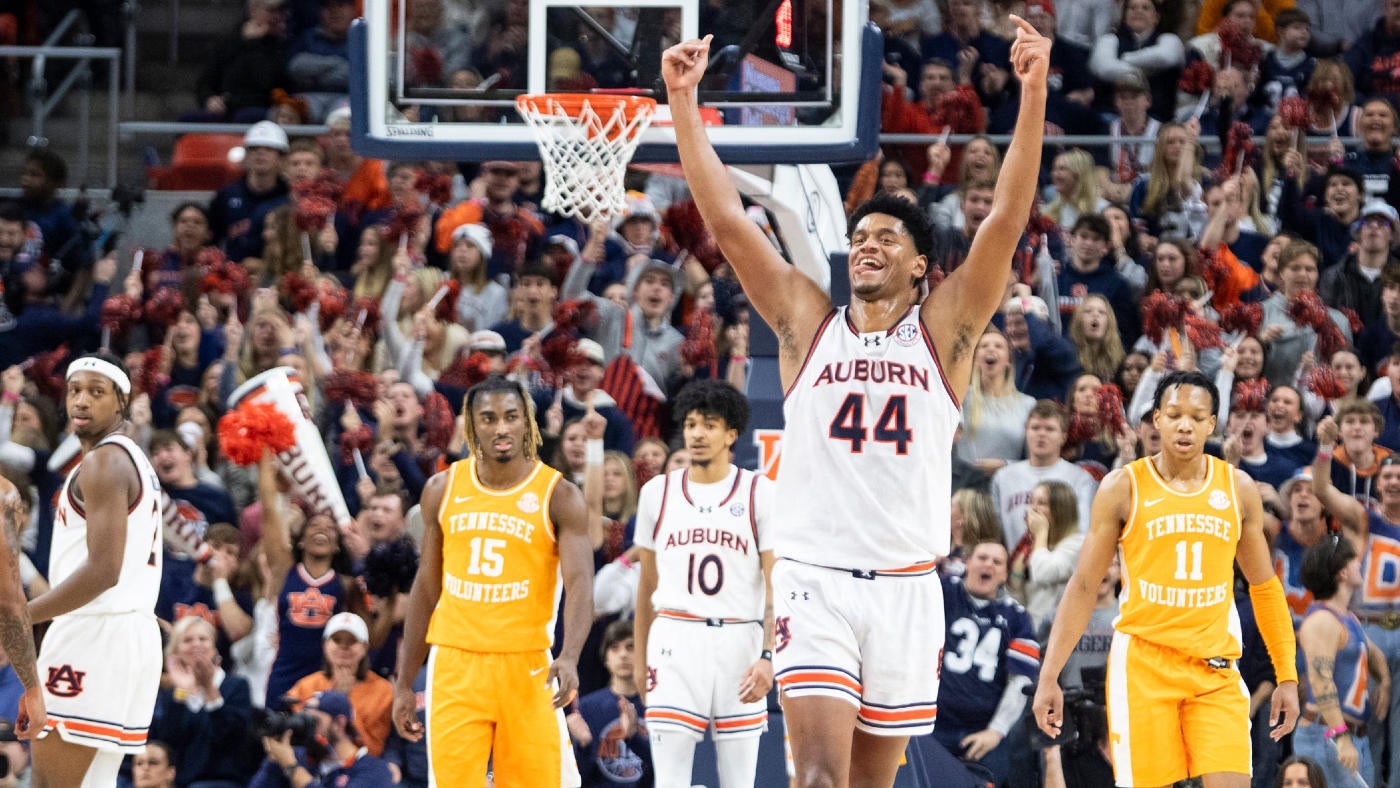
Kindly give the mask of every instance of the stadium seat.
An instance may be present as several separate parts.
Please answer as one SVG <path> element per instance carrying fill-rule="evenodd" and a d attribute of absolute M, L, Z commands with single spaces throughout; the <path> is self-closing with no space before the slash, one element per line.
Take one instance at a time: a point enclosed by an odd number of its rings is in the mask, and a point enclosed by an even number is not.
<path fill-rule="evenodd" d="M 237 179 L 241 173 L 241 165 L 229 160 L 229 152 L 242 144 L 242 136 L 235 134 L 188 134 L 177 139 L 169 167 L 147 167 L 147 178 L 151 188 L 167 190 L 216 190 Z"/>

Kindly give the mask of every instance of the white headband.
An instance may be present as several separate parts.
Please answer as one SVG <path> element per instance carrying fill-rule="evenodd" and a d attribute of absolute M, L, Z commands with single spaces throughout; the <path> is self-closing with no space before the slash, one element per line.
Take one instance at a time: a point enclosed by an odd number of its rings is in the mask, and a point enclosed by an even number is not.
<path fill-rule="evenodd" d="M 123 394 L 129 396 L 131 392 L 131 383 L 129 377 L 115 365 L 102 359 L 94 357 L 84 357 L 71 362 L 66 371 L 65 380 L 71 379 L 75 373 L 84 371 L 96 373 L 110 379 Z"/>

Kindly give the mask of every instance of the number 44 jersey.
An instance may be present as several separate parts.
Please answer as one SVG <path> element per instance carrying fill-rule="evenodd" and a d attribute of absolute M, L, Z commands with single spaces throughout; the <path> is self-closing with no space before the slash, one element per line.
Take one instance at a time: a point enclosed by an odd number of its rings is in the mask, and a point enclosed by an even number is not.
<path fill-rule="evenodd" d="M 858 333 L 845 306 L 835 309 L 821 324 L 804 364 L 784 397 L 785 424 L 777 493 L 783 515 L 775 532 L 775 552 L 781 557 L 833 568 L 899 572 L 928 564 L 948 551 L 952 444 L 960 418 L 958 400 L 946 380 L 935 349 L 915 305 L 888 331 Z"/>

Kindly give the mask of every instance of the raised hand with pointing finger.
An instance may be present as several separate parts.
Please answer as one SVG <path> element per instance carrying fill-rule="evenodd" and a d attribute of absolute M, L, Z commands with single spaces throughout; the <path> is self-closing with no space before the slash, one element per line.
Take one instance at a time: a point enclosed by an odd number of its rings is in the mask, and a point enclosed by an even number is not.
<path fill-rule="evenodd" d="M 1014 73 L 1024 86 L 1032 86 L 1045 88 L 1048 74 L 1051 46 L 1051 40 L 1043 36 L 1028 22 L 1016 15 L 1011 15 L 1010 19 L 1018 28 L 1016 38 L 1011 47 L 1010 58 Z"/>

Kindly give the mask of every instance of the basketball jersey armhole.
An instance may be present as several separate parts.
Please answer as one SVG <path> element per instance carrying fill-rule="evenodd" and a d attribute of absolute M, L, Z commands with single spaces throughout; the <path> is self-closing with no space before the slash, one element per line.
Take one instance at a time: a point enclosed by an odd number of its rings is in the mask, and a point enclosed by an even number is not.
<path fill-rule="evenodd" d="M 833 319 L 841 309 L 834 306 L 820 324 L 805 355 L 797 373 L 783 394 L 784 401 L 793 393 L 801 379 L 803 374 Z"/>
<path fill-rule="evenodd" d="M 448 475 L 446 485 L 442 499 L 439 505 L 437 515 L 440 530 L 443 526 L 447 506 L 453 494 L 455 486 L 458 468 L 463 462 L 471 462 L 471 459 L 452 463 L 448 469 Z"/>
<path fill-rule="evenodd" d="M 960 398 L 955 394 L 951 385 L 947 378 L 940 356 L 929 332 L 916 306 L 915 318 L 918 324 L 920 333 L 929 352 L 935 367 L 938 372 L 945 391 L 948 395 L 953 405 L 955 410 L 961 410 Z"/>
<path fill-rule="evenodd" d="M 1213 462 L 1219 462 L 1223 470 L 1228 476 L 1229 492 L 1235 518 L 1235 522 L 1239 524 L 1239 536 L 1241 540 L 1243 536 L 1243 530 L 1246 526 L 1242 513 L 1239 499 L 1237 471 L 1235 467 L 1230 465 L 1223 460 L 1213 458 Z"/>
<path fill-rule="evenodd" d="M 664 518 L 667 502 L 669 498 L 669 486 L 671 475 L 670 471 L 663 476 L 663 489 L 662 496 L 657 516 L 652 531 L 652 549 L 656 551 L 656 544 L 661 526 Z"/>
<path fill-rule="evenodd" d="M 98 443 L 95 449 L 105 445 L 110 445 L 120 447 L 131 461 L 138 483 L 138 493 L 134 502 L 129 503 L 127 511 L 128 515 L 135 511 L 144 497 L 146 489 L 146 480 L 141 471 L 141 464 L 137 461 L 135 444 L 113 439 L 120 436 L 110 435 Z M 71 501 L 76 505 L 76 499 L 72 497 L 70 485 L 69 496 Z"/>
<path fill-rule="evenodd" d="M 542 519 L 548 534 L 552 541 L 557 542 L 556 528 L 550 512 L 553 500 L 553 493 L 563 476 L 555 470 L 551 475 L 545 487 L 542 508 Z M 535 471 L 538 472 L 538 466 Z"/>
<path fill-rule="evenodd" d="M 757 547 L 758 552 L 762 553 L 767 545 L 760 544 L 756 516 L 756 489 L 758 481 L 758 473 L 750 471 L 751 477 L 750 482 L 749 505 L 749 518 L 754 542 Z M 745 472 L 741 469 L 740 473 Z"/>
<path fill-rule="evenodd" d="M 1119 541 L 1125 540 L 1129 535 L 1136 521 L 1139 507 L 1138 503 L 1140 498 L 1139 482 L 1135 468 L 1136 462 L 1124 466 L 1130 486 L 1129 517 L 1120 530 Z"/>

